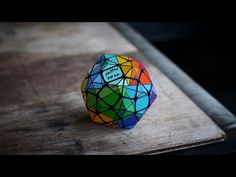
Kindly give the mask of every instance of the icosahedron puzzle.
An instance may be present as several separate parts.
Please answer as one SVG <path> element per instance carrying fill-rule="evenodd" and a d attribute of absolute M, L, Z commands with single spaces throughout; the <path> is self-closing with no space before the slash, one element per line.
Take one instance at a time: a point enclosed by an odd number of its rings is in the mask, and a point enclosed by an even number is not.
<path fill-rule="evenodd" d="M 94 122 L 101 124 L 105 124 L 114 126 L 118 127 L 129 128 L 133 128 L 136 124 L 142 117 L 146 111 L 150 106 L 156 98 L 156 92 L 154 88 L 148 72 L 142 63 L 132 58 L 127 56 L 123 56 L 108 54 L 104 54 L 99 58 L 90 70 L 84 79 L 82 83 L 81 90 L 83 97 L 85 103 L 87 108 L 90 119 Z"/>

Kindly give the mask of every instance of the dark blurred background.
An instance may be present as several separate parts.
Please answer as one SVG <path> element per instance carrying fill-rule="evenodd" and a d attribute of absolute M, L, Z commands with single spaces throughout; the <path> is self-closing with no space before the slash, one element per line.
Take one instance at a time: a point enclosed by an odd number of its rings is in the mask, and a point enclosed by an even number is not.
<path fill-rule="evenodd" d="M 150 42 L 161 51 L 189 75 L 233 113 L 236 114 L 236 83 L 235 85 L 236 69 L 235 58 L 236 52 L 236 29 L 234 21 L 228 21 L 226 22 L 181 22 L 175 23 L 166 22 L 158 23 L 147 23 L 135 22 L 129 23 L 134 29 L 140 33 Z"/>

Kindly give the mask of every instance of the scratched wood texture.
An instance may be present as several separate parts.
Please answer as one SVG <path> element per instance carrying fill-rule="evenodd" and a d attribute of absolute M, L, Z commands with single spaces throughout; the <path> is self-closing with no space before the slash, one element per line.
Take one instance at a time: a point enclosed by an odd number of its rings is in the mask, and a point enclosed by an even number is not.
<path fill-rule="evenodd" d="M 106 23 L 0 23 L 0 154 L 147 154 L 155 154 L 221 141 L 225 138 L 224 132 L 198 107 L 162 73 L 142 56 L 139 51 L 111 26 Z M 80 85 L 83 77 L 98 57 L 105 52 L 132 56 L 144 62 L 150 73 L 157 91 L 158 96 L 155 102 L 135 128 L 130 130 L 120 129 L 94 124 L 89 120 L 80 91 Z"/>

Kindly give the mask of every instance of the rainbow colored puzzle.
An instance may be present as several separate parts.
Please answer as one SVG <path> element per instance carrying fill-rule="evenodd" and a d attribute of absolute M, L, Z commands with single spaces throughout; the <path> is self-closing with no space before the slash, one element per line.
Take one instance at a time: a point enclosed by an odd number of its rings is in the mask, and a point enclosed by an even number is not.
<path fill-rule="evenodd" d="M 142 117 L 146 111 L 154 101 L 156 98 L 156 92 L 154 88 L 148 72 L 142 63 L 132 58 L 127 56 L 123 56 L 108 54 L 104 54 L 99 58 L 83 80 L 81 88 L 82 95 L 87 108 L 90 119 L 94 122 L 101 124 L 105 124 L 114 126 L 118 127 L 129 128 L 133 128 L 136 124 Z"/>

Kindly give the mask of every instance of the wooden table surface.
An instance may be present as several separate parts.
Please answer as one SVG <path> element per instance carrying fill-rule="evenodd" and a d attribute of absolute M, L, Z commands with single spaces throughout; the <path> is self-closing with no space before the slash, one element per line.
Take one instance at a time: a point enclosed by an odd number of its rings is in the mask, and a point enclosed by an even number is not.
<path fill-rule="evenodd" d="M 105 23 L 0 23 L 0 154 L 150 154 L 161 153 L 215 142 L 224 140 L 225 134 L 216 124 L 157 68 L 152 65 L 137 49 L 109 24 Z M 142 61 L 148 69 L 158 94 L 157 99 L 134 129 L 120 129 L 92 123 L 89 118 L 80 91 L 81 82 L 85 74 L 102 53 L 110 53 L 128 55 Z"/>

